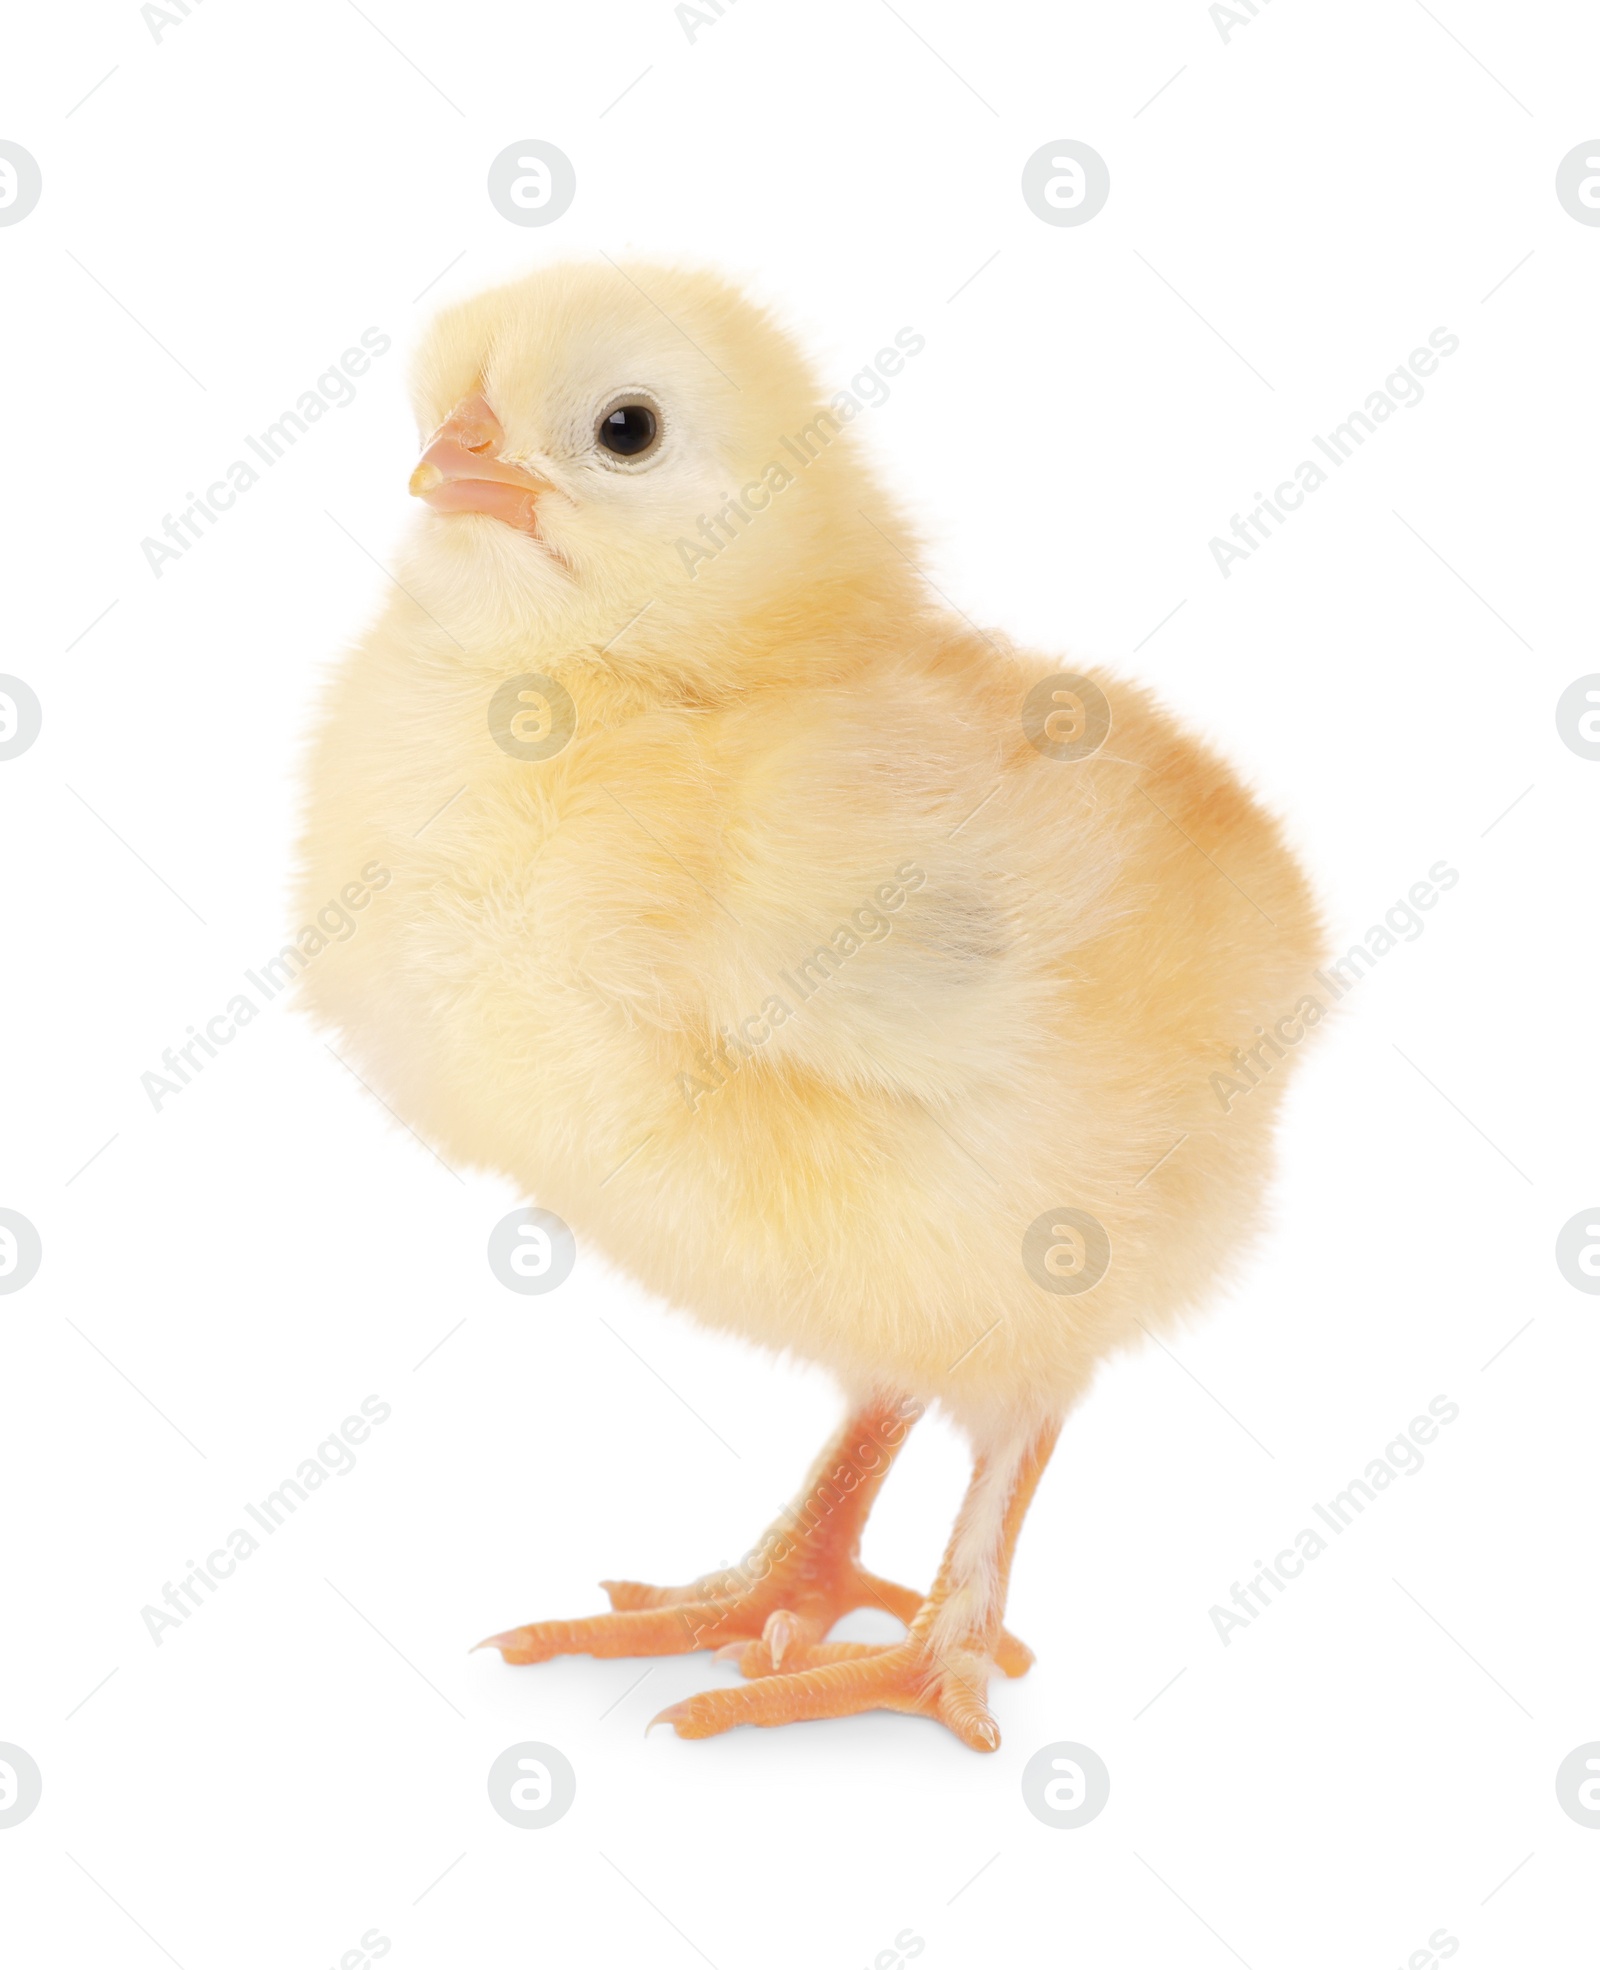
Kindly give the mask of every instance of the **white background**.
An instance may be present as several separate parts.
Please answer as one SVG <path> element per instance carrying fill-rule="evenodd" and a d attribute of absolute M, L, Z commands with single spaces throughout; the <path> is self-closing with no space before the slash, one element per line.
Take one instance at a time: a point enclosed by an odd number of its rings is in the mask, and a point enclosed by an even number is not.
<path fill-rule="evenodd" d="M 38 1760 L 44 1801 L 0 1840 L 0 1954 L 16 1965 L 322 1970 L 378 1928 L 392 1965 L 862 1966 L 913 1929 L 925 1965 L 1396 1966 L 1447 1928 L 1459 1968 L 1589 1960 L 1599 1839 L 1559 1810 L 1556 1765 L 1600 1732 L 1594 1539 L 1596 1307 L 1556 1270 L 1556 1231 L 1594 1201 L 1593 848 L 1600 770 L 1560 744 L 1554 701 L 1595 658 L 1595 314 L 1600 238 L 1556 202 L 1555 165 L 1599 126 L 1600 23 L 1579 7 L 1276 0 L 1225 40 L 1199 0 L 1068 10 L 930 0 L 741 0 L 691 41 L 667 0 L 590 7 L 210 0 L 156 40 L 131 0 L 11 14 L 0 131 L 40 160 L 44 199 L 1 238 L 7 660 L 44 701 L 43 738 L 0 771 L 10 936 L 1 1200 L 40 1227 L 44 1266 L 0 1311 L 0 1735 Z M 139 1081 L 282 942 L 298 756 L 321 671 L 378 607 L 416 445 L 402 388 L 406 353 L 438 302 L 566 254 L 678 254 L 744 278 L 808 336 L 832 388 L 908 324 L 928 338 L 865 435 L 928 528 L 930 574 L 975 619 L 1145 680 L 1231 755 L 1285 820 L 1346 943 L 1445 857 L 1461 881 L 1350 998 L 1293 1091 L 1272 1229 L 1239 1289 L 1171 1345 L 1114 1361 L 1067 1429 L 1022 1541 L 1009 1620 L 1041 1660 L 992 1694 L 1005 1745 L 983 1759 L 931 1724 L 886 1715 L 686 1743 L 644 1724 L 675 1697 L 735 1675 L 703 1657 L 510 1669 L 468 1645 L 516 1621 L 597 1609 L 599 1575 L 679 1581 L 740 1554 L 790 1492 L 838 1407 L 822 1377 L 707 1337 L 584 1252 L 559 1294 L 515 1299 L 485 1264 L 487 1230 L 519 1201 L 498 1181 L 449 1171 L 383 1112 L 281 1001 L 158 1114 Z M 1441 325 L 1461 349 L 1269 545 L 1223 580 L 1206 546 Z M 372 324 L 396 347 L 198 546 L 156 580 L 139 547 Z M 1224 1648 L 1207 1614 L 1440 1393 L 1460 1419 L 1269 1612 Z M 360 1455 L 159 1649 L 139 1615 L 371 1393 L 393 1406 Z M 966 1476 L 962 1446 L 935 1420 L 914 1436 L 867 1535 L 871 1565 L 928 1581 Z M 547 1831 L 514 1830 L 489 1810 L 487 1766 L 522 1738 L 557 1744 L 578 1771 L 576 1806 Z M 547 232 L 509 226 L 484 194 L 489 159 L 533 135 L 573 158 L 577 201 Z M 1092 1745 L 1113 1775 L 1109 1807 L 1079 1832 L 1041 1826 L 1018 1788 L 1029 1755 L 1064 1738 Z M 1042 225 L 1019 195 L 1023 160 L 1063 136 L 1107 158 L 1111 201 L 1082 229 Z"/>

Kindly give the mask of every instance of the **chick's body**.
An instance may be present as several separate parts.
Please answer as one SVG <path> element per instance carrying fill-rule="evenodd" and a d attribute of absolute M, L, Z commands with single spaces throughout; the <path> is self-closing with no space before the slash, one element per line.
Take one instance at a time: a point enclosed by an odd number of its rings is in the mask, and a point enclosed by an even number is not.
<path fill-rule="evenodd" d="M 449 1162 L 497 1169 L 653 1291 L 703 1321 L 828 1366 L 858 1402 L 942 1403 L 1017 1495 L 1024 1446 L 1051 1432 L 1107 1351 L 1198 1299 L 1241 1250 L 1255 1219 L 1286 1060 L 1225 1110 L 1212 1084 L 1309 992 L 1320 936 L 1305 886 L 1274 825 L 1227 768 L 1135 687 L 1009 647 L 951 617 L 915 574 L 910 540 L 784 337 L 746 302 L 701 277 L 603 269 L 548 273 L 446 315 L 419 368 L 422 424 L 431 430 L 461 398 L 493 407 L 497 452 L 537 484 L 538 533 L 520 532 L 486 509 L 430 515 L 407 550 L 393 602 L 335 677 L 312 760 L 302 891 L 312 909 L 376 858 L 393 873 L 349 940 L 318 956 L 304 987 L 369 1084 Z M 632 386 L 661 416 L 660 464 L 629 471 L 587 461 L 597 407 Z M 1101 692 L 1110 734 L 1090 751 L 1052 743 Z M 1082 1292 L 1085 1217 L 1106 1239 Z M 1046 726 L 1057 680 L 1069 723 Z"/>

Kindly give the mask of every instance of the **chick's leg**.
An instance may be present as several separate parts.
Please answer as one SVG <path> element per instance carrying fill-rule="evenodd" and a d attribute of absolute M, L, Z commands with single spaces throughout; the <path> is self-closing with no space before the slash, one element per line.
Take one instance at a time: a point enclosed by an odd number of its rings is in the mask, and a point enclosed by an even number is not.
<path fill-rule="evenodd" d="M 909 1624 L 923 1604 L 922 1595 L 866 1571 L 858 1559 L 867 1514 L 918 1411 L 896 1398 L 870 1402 L 851 1416 L 817 1459 L 796 1503 L 774 1524 L 740 1566 L 715 1572 L 683 1587 L 657 1587 L 626 1581 L 603 1581 L 613 1612 L 574 1620 L 536 1623 L 496 1635 L 480 1646 L 499 1648 L 506 1662 L 525 1665 L 568 1653 L 606 1657 L 674 1654 L 731 1644 L 757 1649 L 761 1668 L 770 1671 L 817 1645 L 840 1616 L 860 1606 L 881 1606 Z M 1007 1637 L 1003 1642 L 1009 1673 L 1021 1674 L 1032 1658 L 1023 1645 Z"/>
<path fill-rule="evenodd" d="M 707 1737 L 743 1724 L 770 1725 L 887 1709 L 937 1718 L 974 1750 L 995 1750 L 1001 1737 L 986 1700 L 987 1676 L 1002 1662 L 1008 1640 L 1000 1622 L 1017 1535 L 1061 1426 L 1053 1421 L 980 1455 L 935 1585 L 911 1621 L 905 1641 L 888 1647 L 812 1646 L 804 1652 L 810 1664 L 793 1673 L 772 1673 L 756 1651 L 745 1650 L 745 1672 L 758 1678 L 746 1687 L 708 1691 L 669 1707 L 654 1721 L 669 1721 L 683 1738 Z"/>

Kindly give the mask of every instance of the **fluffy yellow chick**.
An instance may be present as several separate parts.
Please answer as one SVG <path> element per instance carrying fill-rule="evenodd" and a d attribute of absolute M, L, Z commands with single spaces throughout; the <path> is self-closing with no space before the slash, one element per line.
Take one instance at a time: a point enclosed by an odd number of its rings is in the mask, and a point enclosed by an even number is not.
<path fill-rule="evenodd" d="M 449 1162 L 497 1170 L 643 1285 L 706 1323 L 824 1365 L 848 1392 L 850 1413 L 796 1500 L 740 1565 L 678 1589 L 606 1582 L 613 1612 L 494 1636 L 508 1662 L 726 1648 L 749 1678 L 663 1712 L 683 1736 L 884 1708 L 936 1716 L 977 1750 L 998 1745 L 986 1679 L 1032 1660 L 1000 1624 L 1014 1541 L 1063 1419 L 1107 1354 L 1197 1302 L 1238 1257 L 1252 1228 L 1321 933 L 1304 881 L 1272 822 L 1228 769 L 1135 686 L 1010 647 L 941 606 L 915 565 L 913 537 L 789 336 L 734 289 L 704 273 L 609 264 L 554 267 L 443 312 L 415 365 L 415 407 L 430 442 L 411 486 L 423 502 L 380 619 L 334 676 L 310 762 L 301 890 L 311 912 L 377 861 L 393 881 L 305 972 L 301 988 L 377 1094 Z M 937 1580 L 927 1597 L 864 1571 L 857 1554 L 868 1507 L 916 1414 L 937 1403 L 971 1438 L 975 1470 Z M 840 1614 L 882 1604 L 908 1624 L 893 1647 L 827 1642 Z"/>

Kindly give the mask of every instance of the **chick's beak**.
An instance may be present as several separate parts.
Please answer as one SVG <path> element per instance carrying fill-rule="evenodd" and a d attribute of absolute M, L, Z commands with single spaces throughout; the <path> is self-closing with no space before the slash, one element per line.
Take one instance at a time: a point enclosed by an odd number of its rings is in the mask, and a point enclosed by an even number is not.
<path fill-rule="evenodd" d="M 548 482 L 499 456 L 507 440 L 501 425 L 482 394 L 476 394 L 461 401 L 430 440 L 410 479 L 409 490 L 440 513 L 480 512 L 530 535 L 537 535 L 536 504 L 539 493 L 550 489 Z"/>

